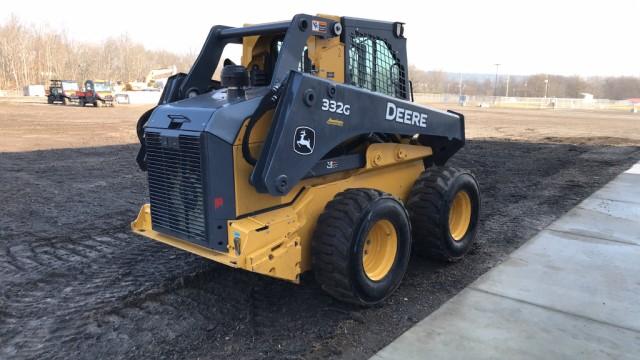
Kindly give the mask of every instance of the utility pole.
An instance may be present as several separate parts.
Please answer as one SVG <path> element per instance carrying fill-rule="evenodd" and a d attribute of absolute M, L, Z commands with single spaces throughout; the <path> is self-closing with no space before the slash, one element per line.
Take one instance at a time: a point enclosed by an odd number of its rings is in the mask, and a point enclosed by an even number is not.
<path fill-rule="evenodd" d="M 508 97 L 509 95 L 509 86 L 510 78 L 510 74 L 507 74 L 506 86 L 505 97 Z"/>
<path fill-rule="evenodd" d="M 459 73 L 459 85 L 458 83 L 459 89 L 459 97 L 463 96 L 462 95 L 462 73 Z"/>
<path fill-rule="evenodd" d="M 545 83 L 545 88 L 544 97 L 546 100 L 548 92 L 548 87 L 549 83 L 548 74 L 547 77 L 544 81 Z"/>
<path fill-rule="evenodd" d="M 498 76 L 499 66 L 502 64 L 497 63 L 495 64 L 496 68 L 495 78 L 494 85 L 494 103 L 497 96 L 497 88 Z"/>

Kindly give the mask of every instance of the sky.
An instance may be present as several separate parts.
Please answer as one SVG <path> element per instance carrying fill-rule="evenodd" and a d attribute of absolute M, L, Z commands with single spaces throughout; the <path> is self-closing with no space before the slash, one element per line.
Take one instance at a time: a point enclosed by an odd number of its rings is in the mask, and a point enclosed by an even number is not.
<path fill-rule="evenodd" d="M 218 24 L 233 26 L 290 19 L 296 13 L 316 14 L 320 13 L 392 21 L 405 22 L 409 61 L 420 69 L 468 73 L 494 73 L 498 62 L 500 73 L 522 75 L 541 73 L 588 76 L 640 76 L 640 0 L 577 1 L 571 0 L 497 1 L 493 0 L 421 1 L 380 0 L 357 1 L 340 0 L 228 1 L 133 1 L 111 0 L 103 6 L 100 2 L 88 2 L 86 7 L 60 5 L 59 1 L 9 1 L 2 4 L 0 22 L 5 22 L 12 13 L 26 23 L 65 29 L 69 37 L 77 41 L 98 42 L 112 36 L 124 34 L 152 49 L 161 49 L 179 53 L 198 53 L 211 26 Z"/>

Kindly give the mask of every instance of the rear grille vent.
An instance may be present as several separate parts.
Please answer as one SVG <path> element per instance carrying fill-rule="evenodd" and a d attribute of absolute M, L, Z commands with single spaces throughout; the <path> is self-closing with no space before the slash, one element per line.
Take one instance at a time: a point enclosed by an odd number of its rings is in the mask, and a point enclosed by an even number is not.
<path fill-rule="evenodd" d="M 181 135 L 174 137 L 165 137 L 153 132 L 147 132 L 145 136 L 147 156 L 149 189 L 152 223 L 154 230 L 167 233 L 191 241 L 206 242 L 201 164 L 200 140 L 199 136 Z"/>

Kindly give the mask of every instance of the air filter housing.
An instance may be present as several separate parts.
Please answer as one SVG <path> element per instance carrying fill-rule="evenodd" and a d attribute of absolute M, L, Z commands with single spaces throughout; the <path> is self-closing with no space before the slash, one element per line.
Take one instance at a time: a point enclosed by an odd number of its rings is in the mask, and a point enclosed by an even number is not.
<path fill-rule="evenodd" d="M 221 86 L 227 88 L 227 95 L 230 100 L 238 98 L 243 98 L 245 95 L 244 87 L 245 89 L 249 84 L 249 74 L 245 67 L 240 65 L 227 65 L 222 69 L 221 80 Z"/>

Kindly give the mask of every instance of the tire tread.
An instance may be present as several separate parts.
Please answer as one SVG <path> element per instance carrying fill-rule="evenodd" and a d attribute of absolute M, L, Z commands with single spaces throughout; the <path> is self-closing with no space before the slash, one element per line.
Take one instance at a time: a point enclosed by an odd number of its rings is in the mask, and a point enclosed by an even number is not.
<path fill-rule="evenodd" d="M 425 170 L 415 182 L 406 205 L 410 215 L 412 227 L 412 236 L 414 240 L 414 249 L 418 254 L 438 260 L 452 262 L 462 257 L 453 255 L 445 244 L 442 234 L 448 231 L 448 220 L 444 215 L 444 209 L 447 205 L 446 195 L 448 190 L 455 178 L 463 174 L 473 175 L 467 170 L 454 167 L 432 167 Z"/>
<path fill-rule="evenodd" d="M 373 189 L 356 188 L 358 189 L 349 189 L 336 195 L 334 199 L 327 203 L 324 211 L 318 219 L 312 243 L 312 264 L 316 279 L 324 290 L 339 300 L 360 305 L 366 305 L 354 293 L 349 277 L 350 243 L 361 217 L 365 212 L 371 202 L 385 195 L 383 192 Z"/>

